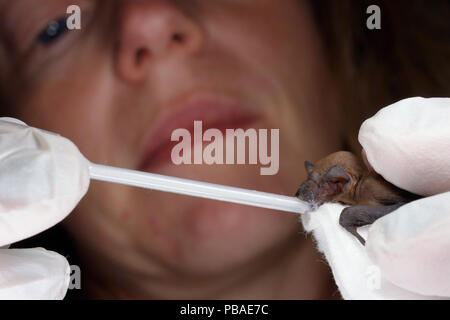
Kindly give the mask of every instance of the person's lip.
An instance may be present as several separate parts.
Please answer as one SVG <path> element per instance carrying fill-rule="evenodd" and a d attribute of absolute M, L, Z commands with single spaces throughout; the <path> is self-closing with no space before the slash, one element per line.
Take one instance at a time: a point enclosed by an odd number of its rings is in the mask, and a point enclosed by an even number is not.
<path fill-rule="evenodd" d="M 171 141 L 171 136 L 173 131 L 178 128 L 184 128 L 190 131 L 192 141 L 193 136 L 194 121 L 201 120 L 203 132 L 210 128 L 217 128 L 223 132 L 227 129 L 247 128 L 260 117 L 260 113 L 227 97 L 211 96 L 201 96 L 187 99 L 178 105 L 171 108 L 173 110 L 157 119 L 145 135 L 140 154 L 139 170 L 143 170 L 160 164 L 169 162 L 172 147 L 179 142 L 175 142 Z"/>

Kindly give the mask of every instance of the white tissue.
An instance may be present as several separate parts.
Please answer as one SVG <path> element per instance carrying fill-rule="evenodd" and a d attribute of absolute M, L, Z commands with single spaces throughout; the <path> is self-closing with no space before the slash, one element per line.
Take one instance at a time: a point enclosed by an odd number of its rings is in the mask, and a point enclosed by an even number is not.
<path fill-rule="evenodd" d="M 341 294 L 344 299 L 417 299 L 436 299 L 437 297 L 429 296 L 418 294 L 400 287 L 386 279 L 384 270 L 370 258 L 364 246 L 351 234 L 338 224 L 339 217 L 341 212 L 346 206 L 333 203 L 328 203 L 323 205 L 315 211 L 302 215 L 302 221 L 305 231 L 312 232 L 317 243 L 318 250 L 324 254 L 326 259 L 332 270 L 333 276 Z M 367 233 L 372 226 L 358 228 L 358 232 L 365 238 L 367 238 Z"/>

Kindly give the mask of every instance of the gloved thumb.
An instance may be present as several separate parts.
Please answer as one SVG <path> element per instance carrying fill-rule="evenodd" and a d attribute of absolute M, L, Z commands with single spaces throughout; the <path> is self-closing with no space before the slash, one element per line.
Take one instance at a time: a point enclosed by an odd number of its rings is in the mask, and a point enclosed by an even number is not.
<path fill-rule="evenodd" d="M 30 237 L 51 227 L 66 217 L 74 208 L 87 191 L 90 180 L 88 161 L 71 141 L 61 136 L 30 127 L 19 121 L 9 118 L 0 118 L 0 160 L 2 164 L 0 174 L 0 247 Z"/>
<path fill-rule="evenodd" d="M 450 98 L 426 98 L 417 97 L 402 100 L 398 102 L 380 110 L 377 114 L 363 123 L 359 132 L 359 141 L 365 151 L 369 163 L 377 173 L 383 176 L 386 180 L 403 189 L 419 195 L 427 196 L 450 191 Z"/>

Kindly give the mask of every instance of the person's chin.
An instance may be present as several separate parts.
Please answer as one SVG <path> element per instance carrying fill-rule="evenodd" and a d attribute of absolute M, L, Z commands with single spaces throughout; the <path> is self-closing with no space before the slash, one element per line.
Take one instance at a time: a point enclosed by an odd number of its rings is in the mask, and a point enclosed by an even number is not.
<path fill-rule="evenodd" d="M 176 205 L 158 216 L 153 212 L 148 216 L 147 223 L 141 223 L 135 226 L 139 234 L 140 242 L 150 254 L 157 257 L 165 264 L 181 273 L 194 274 L 218 274 L 247 264 L 252 260 L 257 259 L 293 239 L 294 235 L 298 234 L 298 216 L 291 214 L 270 210 L 210 200 L 197 199 L 184 201 L 179 200 Z"/>
<path fill-rule="evenodd" d="M 295 214 L 237 204 L 154 191 L 138 191 L 134 203 L 139 204 L 135 211 L 136 224 L 132 231 L 146 251 L 173 268 L 183 272 L 207 274 L 220 272 L 246 264 L 250 261 L 280 247 L 299 234 L 299 217 Z M 273 177 L 261 176 L 259 166 L 225 166 L 183 166 L 168 165 L 158 168 L 158 173 L 166 175 L 270 192 L 277 192 L 282 184 L 280 176 Z"/>
<path fill-rule="evenodd" d="M 203 201 L 199 203 L 198 209 L 182 217 L 185 228 L 185 246 L 187 257 L 186 262 L 192 266 L 205 272 L 215 272 L 237 267 L 248 264 L 251 260 L 260 258 L 274 249 L 278 248 L 282 243 L 292 239 L 292 235 L 297 233 L 297 218 L 292 215 L 271 210 L 226 203 L 207 201 Z"/>

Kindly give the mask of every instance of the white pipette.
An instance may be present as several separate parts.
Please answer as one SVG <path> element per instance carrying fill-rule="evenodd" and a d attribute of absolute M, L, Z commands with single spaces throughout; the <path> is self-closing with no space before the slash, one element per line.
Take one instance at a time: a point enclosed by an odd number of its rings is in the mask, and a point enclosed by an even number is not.
<path fill-rule="evenodd" d="M 311 209 L 310 204 L 293 197 L 228 186 L 186 179 L 127 169 L 91 163 L 89 165 L 91 179 L 122 184 L 155 190 L 217 200 L 259 207 L 284 211 L 301 214 Z"/>

